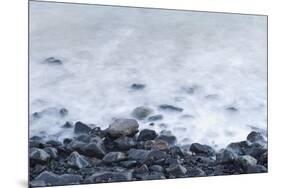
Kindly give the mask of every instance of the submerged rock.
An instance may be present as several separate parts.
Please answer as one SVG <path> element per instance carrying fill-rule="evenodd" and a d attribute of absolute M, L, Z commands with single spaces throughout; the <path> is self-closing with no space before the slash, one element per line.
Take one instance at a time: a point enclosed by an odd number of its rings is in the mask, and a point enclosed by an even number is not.
<path fill-rule="evenodd" d="M 144 130 L 140 131 L 138 138 L 138 141 L 142 141 L 153 140 L 157 137 L 157 133 L 153 130 L 147 129 L 142 129 Z"/>
<path fill-rule="evenodd" d="M 109 126 L 106 130 L 107 133 L 113 137 L 131 136 L 132 135 L 136 134 L 138 131 L 139 124 L 138 123 L 135 119 L 116 119 L 113 123 L 109 125 Z"/>
<path fill-rule="evenodd" d="M 42 62 L 45 63 L 53 65 L 61 65 L 62 63 L 62 61 L 54 57 L 50 57 L 46 59 Z"/>
<path fill-rule="evenodd" d="M 131 86 L 132 89 L 137 90 L 141 90 L 145 88 L 146 87 L 145 84 L 133 83 Z"/>
<path fill-rule="evenodd" d="M 171 111 L 178 112 L 182 112 L 183 110 L 183 108 L 177 107 L 172 105 L 162 104 L 164 105 L 159 105 L 159 109 L 162 110 Z"/>
<path fill-rule="evenodd" d="M 155 115 L 148 117 L 148 121 L 155 121 L 162 120 L 163 119 L 163 115 L 159 114 L 157 115 Z"/>
<path fill-rule="evenodd" d="M 72 123 L 71 123 L 67 121 L 63 126 L 62 124 L 62 128 L 72 128 L 73 127 Z"/>
<path fill-rule="evenodd" d="M 192 152 L 193 152 L 198 155 L 207 156 L 214 156 L 215 154 L 215 150 L 210 147 L 211 146 L 206 145 L 202 145 L 198 143 L 193 143 L 192 145 L 191 143 L 190 150 Z"/>
<path fill-rule="evenodd" d="M 142 120 L 148 117 L 153 111 L 151 108 L 145 106 L 142 106 L 135 108 L 132 113 L 132 116 L 139 120 Z"/>

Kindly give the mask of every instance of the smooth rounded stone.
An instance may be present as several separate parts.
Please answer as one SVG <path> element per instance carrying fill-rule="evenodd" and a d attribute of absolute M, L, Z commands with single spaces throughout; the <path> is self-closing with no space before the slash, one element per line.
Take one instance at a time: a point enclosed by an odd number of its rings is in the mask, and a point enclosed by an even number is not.
<path fill-rule="evenodd" d="M 244 168 L 246 169 L 251 166 L 255 166 L 257 164 L 257 160 L 253 157 L 249 155 L 245 155 L 243 156 L 239 156 L 238 159 L 238 164 L 239 164 Z"/>
<path fill-rule="evenodd" d="M 187 170 L 186 173 L 188 176 L 189 177 L 199 177 L 206 176 L 206 173 L 201 169 L 197 167 L 187 167 L 186 170 Z"/>
<path fill-rule="evenodd" d="M 245 151 L 251 147 L 251 143 L 248 141 L 240 141 L 242 142 L 238 142 L 230 143 L 227 147 L 227 149 L 231 150 L 237 154 L 238 155 L 245 155 Z"/>
<path fill-rule="evenodd" d="M 51 158 L 56 159 L 58 156 L 58 150 L 55 148 L 51 147 L 47 147 L 43 149 L 45 152 L 49 154 Z"/>
<path fill-rule="evenodd" d="M 196 154 L 196 155 L 209 156 L 215 156 L 215 150 L 211 147 L 207 145 L 203 145 L 198 143 L 193 143 L 192 145 L 191 143 L 190 150 L 190 151 Z"/>
<path fill-rule="evenodd" d="M 238 155 L 231 150 L 226 149 L 222 149 L 219 153 L 217 153 L 216 157 L 216 161 L 219 163 L 224 164 L 231 163 L 235 162 L 238 158 Z"/>
<path fill-rule="evenodd" d="M 77 184 L 81 182 L 82 180 L 82 176 L 78 175 L 71 174 L 67 174 L 59 175 L 49 171 L 44 171 L 35 178 L 35 181 L 42 181 L 48 186 L 60 185 L 73 184 Z"/>
<path fill-rule="evenodd" d="M 130 161 L 121 161 L 119 164 L 124 167 L 127 168 L 131 168 L 136 166 L 137 165 L 137 161 L 133 160 L 128 160 Z"/>
<path fill-rule="evenodd" d="M 128 181 L 132 180 L 132 172 L 130 171 L 126 172 L 104 172 L 96 173 L 86 178 L 87 179 L 83 182 L 86 183 L 100 183 L 117 182 Z"/>
<path fill-rule="evenodd" d="M 244 151 L 245 155 L 250 155 L 257 159 L 260 158 L 260 157 L 263 153 L 267 151 L 267 148 L 265 146 L 258 143 L 253 143 L 245 152 Z"/>
<path fill-rule="evenodd" d="M 54 140 L 50 140 L 46 142 L 46 145 L 51 145 L 49 146 L 55 147 L 62 146 L 62 143 L 60 141 Z"/>
<path fill-rule="evenodd" d="M 145 88 L 146 87 L 145 84 L 133 83 L 131 86 L 132 89 L 137 90 L 141 90 Z"/>
<path fill-rule="evenodd" d="M 151 152 L 152 151 L 141 149 L 135 149 L 133 148 L 129 150 L 128 153 L 128 158 L 134 160 L 142 160 L 146 159 Z"/>
<path fill-rule="evenodd" d="M 159 172 L 164 172 L 164 168 L 160 165 L 153 165 L 148 168 L 152 171 Z"/>
<path fill-rule="evenodd" d="M 247 140 L 250 142 L 255 143 L 265 143 L 265 140 L 261 133 L 254 131 L 253 131 L 247 136 Z"/>
<path fill-rule="evenodd" d="M 84 155 L 93 157 L 102 158 L 105 156 L 106 152 L 102 141 L 97 141 L 99 142 L 93 142 L 86 145 L 83 149 L 83 153 Z"/>
<path fill-rule="evenodd" d="M 72 128 L 73 127 L 72 123 L 67 121 L 66 123 L 62 125 L 62 128 Z"/>
<path fill-rule="evenodd" d="M 141 179 L 144 180 L 153 180 L 166 179 L 165 175 L 162 173 L 154 173 L 152 174 L 147 174 L 142 176 Z"/>
<path fill-rule="evenodd" d="M 110 152 L 108 153 L 104 156 L 102 160 L 106 163 L 110 163 L 117 162 L 124 160 L 127 158 L 125 154 L 126 153 L 120 152 Z"/>
<path fill-rule="evenodd" d="M 37 163 L 47 163 L 49 161 L 50 157 L 50 156 L 47 152 L 42 149 L 36 148 L 31 148 L 30 151 L 29 159 L 34 162 Z"/>
<path fill-rule="evenodd" d="M 119 137 L 121 138 L 116 138 L 118 139 L 114 140 L 115 147 L 120 150 L 123 151 L 130 150 L 128 149 L 132 148 L 136 147 L 137 143 L 136 142 L 134 139 L 135 138 L 129 137 Z"/>
<path fill-rule="evenodd" d="M 128 136 L 135 135 L 138 131 L 139 124 L 138 123 L 135 119 L 115 119 L 113 123 L 112 122 L 106 130 L 107 133 L 113 137 L 117 137 Z"/>
<path fill-rule="evenodd" d="M 62 61 L 61 60 L 54 57 L 50 57 L 46 59 L 42 62 L 45 63 L 52 65 L 62 65 Z"/>
<path fill-rule="evenodd" d="M 89 133 L 92 129 L 87 125 L 79 121 L 75 123 L 74 132 L 77 134 L 89 134 Z"/>
<path fill-rule="evenodd" d="M 149 173 L 149 170 L 146 164 L 144 164 L 139 167 L 134 169 L 133 174 L 144 174 Z"/>
<path fill-rule="evenodd" d="M 182 157 L 180 158 L 184 157 L 184 155 L 182 149 L 178 146 L 171 146 L 169 149 L 169 153 L 170 153 L 172 157 Z"/>
<path fill-rule="evenodd" d="M 148 129 L 144 129 L 142 130 L 141 130 L 138 136 L 138 139 L 136 140 L 141 141 L 153 140 L 157 137 L 157 133 L 153 130 Z"/>
<path fill-rule="evenodd" d="M 85 168 L 89 166 L 90 166 L 90 165 L 87 160 L 86 160 L 84 156 L 81 155 L 77 152 L 75 151 L 71 153 L 67 160 L 67 163 L 72 167 L 79 169 Z"/>
<path fill-rule="evenodd" d="M 183 110 L 183 108 L 178 107 L 171 105 L 165 104 L 160 105 L 158 106 L 160 110 L 162 110 L 174 112 L 182 112 Z"/>
<path fill-rule="evenodd" d="M 137 119 L 140 120 L 142 120 L 146 118 L 151 114 L 153 113 L 153 110 L 150 108 L 145 106 L 141 106 L 136 108 L 132 111 L 132 116 Z"/>
<path fill-rule="evenodd" d="M 163 115 L 159 114 L 155 115 L 148 117 L 148 121 L 158 121 L 163 119 Z"/>
<path fill-rule="evenodd" d="M 168 142 L 169 145 L 174 145 L 177 141 L 176 137 L 170 132 L 172 131 L 161 131 L 160 134 L 156 139 L 157 140 L 163 140 L 167 142 Z"/>
<path fill-rule="evenodd" d="M 249 166 L 247 169 L 247 173 L 263 173 L 267 172 L 267 168 L 261 165 L 256 165 L 252 166 Z"/>
<path fill-rule="evenodd" d="M 185 175 L 187 171 L 187 169 L 183 166 L 179 164 L 172 164 L 174 165 L 170 165 L 167 169 L 166 167 L 166 171 L 171 175 L 177 177 L 181 177 Z"/>

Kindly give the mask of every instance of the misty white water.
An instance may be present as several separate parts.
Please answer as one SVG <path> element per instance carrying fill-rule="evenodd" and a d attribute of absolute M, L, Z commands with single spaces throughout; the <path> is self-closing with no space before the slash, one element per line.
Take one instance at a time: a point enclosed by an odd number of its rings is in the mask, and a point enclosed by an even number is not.
<path fill-rule="evenodd" d="M 162 129 L 159 124 L 164 123 L 178 138 L 179 144 L 198 142 L 223 147 L 231 142 L 244 140 L 248 133 L 254 128 L 266 131 L 267 123 L 267 102 L 266 17 L 260 16 L 165 10 L 86 5 L 77 5 L 54 3 L 31 2 L 30 17 L 30 115 L 35 112 L 46 111 L 40 119 L 30 117 L 30 134 L 34 135 L 44 132 L 50 135 L 56 135 L 60 138 L 70 136 L 73 130 L 60 128 L 67 121 L 79 121 L 95 124 L 106 128 L 113 118 L 120 117 L 129 118 L 133 109 L 139 106 L 148 106 L 154 109 L 154 114 L 163 114 L 164 118 L 153 126 L 149 126 L 149 121 L 139 121 L 141 129 L 149 127 L 158 131 Z M 183 112 L 178 113 L 164 112 L 158 110 L 157 105 L 168 104 L 183 108 Z M 45 58 L 54 57 L 62 61 L 61 65 L 44 63 Z M 139 83 L 147 85 L 143 90 L 134 91 L 129 87 L 134 83 Z M 66 108 L 70 113 L 63 118 L 58 115 L 58 108 Z M 231 106 L 238 110 L 226 110 Z"/>

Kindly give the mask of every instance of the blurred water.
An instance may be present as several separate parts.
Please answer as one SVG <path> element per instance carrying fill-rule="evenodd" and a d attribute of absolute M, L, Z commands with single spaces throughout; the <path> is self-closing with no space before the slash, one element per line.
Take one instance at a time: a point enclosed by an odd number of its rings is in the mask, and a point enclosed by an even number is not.
<path fill-rule="evenodd" d="M 53 3 L 31 2 L 30 13 L 30 113 L 45 111 L 40 119 L 31 118 L 30 125 L 31 135 L 45 132 L 50 135 L 70 136 L 73 132 L 60 128 L 65 121 L 81 121 L 105 127 L 116 117 L 130 117 L 131 112 L 135 107 L 145 105 L 153 108 L 155 114 L 161 113 L 165 118 L 151 127 L 147 121 L 140 121 L 141 128 L 148 127 L 161 130 L 160 123 L 167 123 L 167 129 L 172 130 L 182 144 L 193 142 L 200 142 L 222 147 L 231 142 L 245 139 L 246 135 L 254 128 L 266 130 L 267 122 L 267 103 L 266 16 L 257 16 L 149 9 L 86 5 L 77 5 Z M 159 112 L 157 106 L 161 104 L 171 104 L 185 109 L 182 113 Z M 59 58 L 63 63 L 59 65 L 52 65 L 42 62 L 49 57 Z M 138 91 L 132 91 L 129 86 L 134 83 L 141 83 L 146 85 L 145 89 Z M 56 108 L 63 108 L 69 109 L 69 114 L 63 118 L 57 114 Z M 238 111 L 232 110 L 226 110 L 230 107 L 235 107 Z M 187 114 L 191 116 L 186 118 Z"/>

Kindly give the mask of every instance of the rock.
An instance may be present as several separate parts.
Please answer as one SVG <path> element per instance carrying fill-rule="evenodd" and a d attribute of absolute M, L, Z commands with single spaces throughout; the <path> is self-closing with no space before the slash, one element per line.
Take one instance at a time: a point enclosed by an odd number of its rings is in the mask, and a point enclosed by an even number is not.
<path fill-rule="evenodd" d="M 217 162 L 223 164 L 231 163 L 235 162 L 238 158 L 238 155 L 231 150 L 225 149 L 221 150 L 218 154 L 217 152 L 216 158 Z"/>
<path fill-rule="evenodd" d="M 135 119 L 116 119 L 113 123 L 109 125 L 109 126 L 106 130 L 107 133 L 113 137 L 131 136 L 132 135 L 136 134 L 138 131 L 139 124 L 138 123 Z"/>
<path fill-rule="evenodd" d="M 141 106 L 136 108 L 135 108 L 132 113 L 132 116 L 135 118 L 139 120 L 142 120 L 146 118 L 152 113 L 153 113 L 153 110 L 150 108 L 145 106 Z"/>
<path fill-rule="evenodd" d="M 251 143 L 248 141 L 243 141 L 239 142 L 236 142 L 232 143 L 227 146 L 227 149 L 231 150 L 237 154 L 238 155 L 245 155 L 245 151 L 249 149 L 251 147 Z"/>
<path fill-rule="evenodd" d="M 183 110 L 183 108 L 177 107 L 172 105 L 162 104 L 164 105 L 159 105 L 159 109 L 162 110 L 169 111 L 178 112 L 182 112 Z"/>
<path fill-rule="evenodd" d="M 258 164 L 260 164 L 266 167 L 268 166 L 268 152 L 267 151 L 263 153 L 258 160 Z"/>
<path fill-rule="evenodd" d="M 56 159 L 58 156 L 58 150 L 55 148 L 51 147 L 47 147 L 43 149 L 45 152 L 49 154 L 51 158 Z"/>
<path fill-rule="evenodd" d="M 75 151 L 71 153 L 67 160 L 68 160 L 68 164 L 72 167 L 79 169 L 85 168 L 89 166 L 90 166 L 90 165 L 87 160 L 86 160 L 84 156 L 81 155 L 77 152 Z"/>
<path fill-rule="evenodd" d="M 83 135 L 79 135 L 76 139 L 76 141 L 78 141 L 86 143 L 90 143 L 91 141 L 91 137 L 89 135 L 81 134 Z"/>
<path fill-rule="evenodd" d="M 169 145 L 174 145 L 177 141 L 176 137 L 173 135 L 172 134 L 170 131 L 161 131 L 160 134 L 156 139 L 157 140 L 163 140 L 167 142 L 168 142 Z"/>
<path fill-rule="evenodd" d="M 87 125 L 79 121 L 75 123 L 74 133 L 75 132 L 77 134 L 89 134 L 89 133 L 91 130 L 91 128 Z"/>
<path fill-rule="evenodd" d="M 250 142 L 255 143 L 265 143 L 265 140 L 261 133 L 253 131 L 247 136 L 247 140 Z"/>
<path fill-rule="evenodd" d="M 164 172 L 164 168 L 162 166 L 158 165 L 153 165 L 149 168 L 151 171 L 160 172 Z"/>
<path fill-rule="evenodd" d="M 151 151 L 147 150 L 139 149 L 133 149 L 135 148 L 131 149 L 128 152 L 128 158 L 134 160 L 143 160 L 147 158 Z"/>
<path fill-rule="evenodd" d="M 86 145 L 83 149 L 83 154 L 91 157 L 103 158 L 105 156 L 106 152 L 104 148 L 103 142 L 101 141 L 96 141 L 98 142 L 93 142 Z"/>
<path fill-rule="evenodd" d="M 73 139 L 67 138 L 66 137 L 63 141 L 63 144 L 66 145 L 67 145 L 73 141 Z"/>
<path fill-rule="evenodd" d="M 128 181 L 132 180 L 132 172 L 128 171 L 129 172 L 104 172 L 96 173 L 86 178 L 85 182 L 83 183 L 99 183 L 116 182 Z"/>
<path fill-rule="evenodd" d="M 78 175 L 67 174 L 59 175 L 52 173 L 54 172 L 44 171 L 35 178 L 35 181 L 41 181 L 45 183 L 45 185 L 50 186 L 54 186 L 72 184 L 79 184 L 82 180 L 82 176 Z"/>
<path fill-rule="evenodd" d="M 155 121 L 162 120 L 163 119 L 163 115 L 159 114 L 157 115 L 155 115 L 148 117 L 148 121 Z"/>
<path fill-rule="evenodd" d="M 243 156 L 239 156 L 238 159 L 238 165 L 239 163 L 242 167 L 242 168 L 246 169 L 250 167 L 251 166 L 255 166 L 257 164 L 257 160 L 251 156 L 249 155 L 245 155 Z"/>
<path fill-rule="evenodd" d="M 202 145 L 198 143 L 193 143 L 192 145 L 191 143 L 190 150 L 190 151 L 198 155 L 207 156 L 214 156 L 215 154 L 215 150 L 210 147 L 211 146 L 206 145 Z"/>
<path fill-rule="evenodd" d="M 235 107 L 231 106 L 232 107 L 227 107 L 226 110 L 230 112 L 237 112 L 239 110 Z"/>
<path fill-rule="evenodd" d="M 29 160 L 30 158 L 31 162 L 38 163 L 47 163 L 49 161 L 50 157 L 50 156 L 47 152 L 42 149 L 36 148 L 31 148 L 30 151 Z"/>
<path fill-rule="evenodd" d="M 68 115 L 68 110 L 65 108 L 61 108 L 59 111 L 59 112 L 61 116 L 65 116 Z"/>
<path fill-rule="evenodd" d="M 114 140 L 115 147 L 116 146 L 115 148 L 120 150 L 123 151 L 129 150 L 130 148 L 134 148 L 137 144 L 135 140 L 131 137 L 119 137 L 121 138 L 116 138 L 118 139 Z"/>
<path fill-rule="evenodd" d="M 42 62 L 45 63 L 52 65 L 62 65 L 62 61 L 54 57 L 50 57 L 46 59 Z"/>
<path fill-rule="evenodd" d="M 145 85 L 143 84 L 133 83 L 131 86 L 132 89 L 137 90 L 141 90 L 145 88 Z"/>
<path fill-rule="evenodd" d="M 186 173 L 188 176 L 189 177 L 199 177 L 206 176 L 206 173 L 201 169 L 197 167 L 189 167 L 185 169 L 187 170 Z"/>
<path fill-rule="evenodd" d="M 33 148 L 43 148 L 45 144 L 43 140 L 29 140 L 29 147 L 31 148 L 35 147 Z"/>
<path fill-rule="evenodd" d="M 133 173 L 136 174 L 144 174 L 149 173 L 149 169 L 148 169 L 147 165 L 143 164 L 143 165 L 139 167 L 134 169 Z"/>
<path fill-rule="evenodd" d="M 183 158 L 184 156 L 182 149 L 178 146 L 172 146 L 171 148 L 170 146 L 169 153 L 170 153 L 172 157 L 178 157 Z"/>
<path fill-rule="evenodd" d="M 141 177 L 142 180 L 153 180 L 166 179 L 165 175 L 162 173 L 156 173 L 152 174 L 146 174 Z"/>
<path fill-rule="evenodd" d="M 149 154 L 142 161 L 143 164 L 151 165 L 154 164 L 163 164 L 165 161 L 167 156 L 166 153 L 165 153 L 161 151 L 154 150 L 150 150 Z"/>
<path fill-rule="evenodd" d="M 159 140 L 153 141 L 155 140 L 148 140 L 150 141 L 146 141 L 144 144 L 144 149 L 149 149 L 150 151 L 150 149 L 163 151 L 167 151 L 169 149 L 169 145 L 168 142 L 167 142 L 163 140 Z"/>
<path fill-rule="evenodd" d="M 80 141 L 76 140 L 72 140 L 69 144 L 66 145 L 66 149 L 71 152 L 73 151 L 77 151 L 81 153 L 85 152 L 83 150 L 87 144 L 87 143 Z"/>
<path fill-rule="evenodd" d="M 107 153 L 103 158 L 103 160 L 105 163 L 109 163 L 118 162 L 126 159 L 126 155 L 122 152 L 111 152 Z"/>
<path fill-rule="evenodd" d="M 263 153 L 267 151 L 267 147 L 266 149 L 265 146 L 258 143 L 254 143 L 246 150 L 244 151 L 245 155 L 250 155 L 255 158 L 257 159 L 260 158 Z"/>
<path fill-rule="evenodd" d="M 185 175 L 187 171 L 187 169 L 183 166 L 179 164 L 172 164 L 174 165 L 170 165 L 166 170 L 170 175 L 177 177 L 181 177 Z"/>
<path fill-rule="evenodd" d="M 62 124 L 62 128 L 72 128 L 73 127 L 72 123 L 71 123 L 67 121 L 63 126 Z"/>
<path fill-rule="evenodd" d="M 148 129 L 144 129 L 141 131 L 140 132 L 137 140 L 140 141 L 154 140 L 157 136 L 157 133 L 153 130 Z"/>
<path fill-rule="evenodd" d="M 51 146 L 54 147 L 62 146 L 62 143 L 60 141 L 54 140 L 50 140 L 46 142 L 46 144 Z"/>
<path fill-rule="evenodd" d="M 171 157 L 167 157 L 165 161 L 165 164 L 171 165 L 174 164 L 181 164 L 182 163 L 180 159 Z"/>
<path fill-rule="evenodd" d="M 252 166 L 249 166 L 247 169 L 247 173 L 263 173 L 267 172 L 267 168 L 261 165 L 256 165 Z"/>
<path fill-rule="evenodd" d="M 137 165 L 137 161 L 133 160 L 128 160 L 130 161 L 122 161 L 121 160 L 120 165 L 126 168 L 131 168 L 136 166 Z"/>
<path fill-rule="evenodd" d="M 34 180 L 30 182 L 30 187 L 42 187 L 46 186 L 45 182 L 40 180 Z"/>

